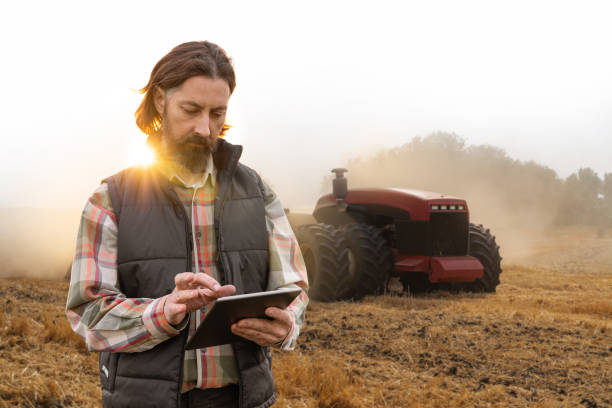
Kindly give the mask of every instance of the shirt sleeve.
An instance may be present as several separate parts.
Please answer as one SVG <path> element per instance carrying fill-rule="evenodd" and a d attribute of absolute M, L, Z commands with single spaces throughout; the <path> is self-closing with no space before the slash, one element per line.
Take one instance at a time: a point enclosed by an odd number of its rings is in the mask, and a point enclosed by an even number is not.
<path fill-rule="evenodd" d="M 66 308 L 66 314 L 73 330 L 83 338 L 90 351 L 132 352 L 145 351 L 179 333 L 186 323 L 176 328 L 167 321 L 163 312 L 166 296 L 157 299 L 141 298 L 127 298 L 118 287 L 117 278 L 117 246 L 118 228 L 111 202 L 107 184 L 103 183 L 96 190 L 87 202 L 82 213 L 77 239 L 76 249 L 71 272 L 71 279 Z"/>
<path fill-rule="evenodd" d="M 270 270 L 267 291 L 282 288 L 299 287 L 303 290 L 287 309 L 291 312 L 293 320 L 293 328 L 282 343 L 281 348 L 285 350 L 293 350 L 305 317 L 305 311 L 309 300 L 307 295 L 308 283 L 306 268 L 300 249 L 280 201 L 270 187 L 264 181 L 264 199 L 267 231 L 269 239 L 269 260 Z"/>

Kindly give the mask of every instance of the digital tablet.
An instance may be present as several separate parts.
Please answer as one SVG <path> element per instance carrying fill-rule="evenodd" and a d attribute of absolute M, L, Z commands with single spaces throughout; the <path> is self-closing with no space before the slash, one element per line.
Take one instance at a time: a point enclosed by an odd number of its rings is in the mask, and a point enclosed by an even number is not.
<path fill-rule="evenodd" d="M 276 307 L 284 310 L 301 292 L 301 288 L 288 288 L 269 291 L 230 296 L 220 298 L 213 303 L 196 331 L 186 344 L 185 349 L 195 349 L 230 343 L 244 338 L 231 333 L 230 327 L 233 323 L 245 318 L 269 318 L 264 314 L 267 307 Z"/>

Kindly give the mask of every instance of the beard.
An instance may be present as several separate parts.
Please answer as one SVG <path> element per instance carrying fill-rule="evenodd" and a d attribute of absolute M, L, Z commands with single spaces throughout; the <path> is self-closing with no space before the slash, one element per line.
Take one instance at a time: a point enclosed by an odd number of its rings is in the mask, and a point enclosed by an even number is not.
<path fill-rule="evenodd" d="M 208 161 L 215 150 L 216 143 L 212 142 L 210 137 L 205 137 L 198 134 L 193 134 L 183 139 L 178 140 L 174 137 L 172 127 L 164 112 L 162 116 L 162 146 L 165 157 L 182 165 L 193 173 L 200 173 L 204 172 L 208 165 Z"/>

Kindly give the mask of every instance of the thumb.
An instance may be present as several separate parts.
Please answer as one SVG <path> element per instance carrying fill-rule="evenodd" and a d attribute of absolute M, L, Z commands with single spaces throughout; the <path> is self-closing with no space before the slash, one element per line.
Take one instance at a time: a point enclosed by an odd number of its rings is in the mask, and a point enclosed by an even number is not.
<path fill-rule="evenodd" d="M 268 307 L 265 311 L 266 316 L 276 319 L 277 319 L 281 318 L 283 314 L 281 309 L 274 307 Z"/>
<path fill-rule="evenodd" d="M 187 306 L 186 304 L 178 303 L 172 303 L 171 305 L 170 303 L 171 313 L 176 314 L 178 314 L 186 312 Z"/>
<path fill-rule="evenodd" d="M 170 319 L 176 315 L 181 313 L 186 312 L 186 305 L 181 303 L 174 303 L 171 299 L 167 299 L 165 304 L 164 307 L 164 314 L 166 318 L 166 319 Z"/>

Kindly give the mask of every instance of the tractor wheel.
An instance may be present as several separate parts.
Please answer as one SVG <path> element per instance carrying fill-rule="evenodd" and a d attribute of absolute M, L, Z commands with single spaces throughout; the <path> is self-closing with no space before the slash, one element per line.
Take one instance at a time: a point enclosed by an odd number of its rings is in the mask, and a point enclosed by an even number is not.
<path fill-rule="evenodd" d="M 485 229 L 482 225 L 469 224 L 469 255 L 478 259 L 483 266 L 484 270 L 483 276 L 474 282 L 462 283 L 459 285 L 461 289 L 474 292 L 487 292 L 492 293 L 496 291 L 496 286 L 500 283 L 499 276 L 502 272 L 500 263 L 502 258 L 499 253 L 499 247 L 496 243 L 495 238 L 491 233 L 489 229 Z"/>
<path fill-rule="evenodd" d="M 308 224 L 297 227 L 296 236 L 303 256 L 307 271 L 309 283 L 309 295 L 312 299 L 322 301 L 337 301 L 338 279 L 339 274 L 346 274 L 348 269 L 347 253 L 341 233 L 333 227 L 325 224 Z"/>
<path fill-rule="evenodd" d="M 345 238 L 349 262 L 348 273 L 338 276 L 340 291 L 339 295 L 341 299 L 359 299 L 369 294 L 378 294 L 385 286 L 393 267 L 393 256 L 390 248 L 382 234 L 382 231 L 372 226 L 364 224 L 347 224 L 341 228 Z"/>

